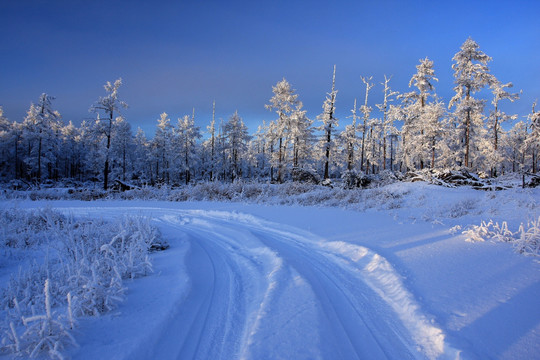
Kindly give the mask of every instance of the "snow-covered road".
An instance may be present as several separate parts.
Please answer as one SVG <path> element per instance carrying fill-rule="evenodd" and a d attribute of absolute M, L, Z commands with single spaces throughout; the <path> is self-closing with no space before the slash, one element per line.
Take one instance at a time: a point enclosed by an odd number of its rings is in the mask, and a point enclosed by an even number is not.
<path fill-rule="evenodd" d="M 536 193 L 521 191 L 487 194 L 468 189 L 453 190 L 419 186 L 415 183 L 407 186 L 401 206 L 360 212 L 334 208 L 210 202 L 115 201 L 19 201 L 0 204 L 5 207 L 36 208 L 50 207 L 81 218 L 111 218 L 129 214 L 151 217 L 171 246 L 168 250 L 152 254 L 154 274 L 126 282 L 127 298 L 117 309 L 98 317 L 80 318 L 73 334 L 80 347 L 65 349 L 71 359 L 352 359 L 356 358 L 395 359 L 538 359 L 540 352 L 540 265 L 537 258 L 515 253 L 510 243 L 487 241 L 469 243 L 459 229 L 491 219 L 500 223 L 506 220 L 514 230 L 527 219 L 537 218 Z"/>
<path fill-rule="evenodd" d="M 151 359 L 356 359 L 378 359 L 455 358 L 458 353 L 447 344 L 442 330 L 431 323 L 388 261 L 368 248 L 339 241 L 328 241 L 306 231 L 235 212 L 146 208 L 67 208 L 63 211 L 81 215 L 113 216 L 129 213 L 151 215 L 165 237 L 172 240 L 181 239 L 187 247 L 184 265 L 176 276 L 189 279 L 182 301 L 177 302 L 162 321 L 153 321 L 155 328 L 145 343 L 130 354 L 130 358 Z"/>

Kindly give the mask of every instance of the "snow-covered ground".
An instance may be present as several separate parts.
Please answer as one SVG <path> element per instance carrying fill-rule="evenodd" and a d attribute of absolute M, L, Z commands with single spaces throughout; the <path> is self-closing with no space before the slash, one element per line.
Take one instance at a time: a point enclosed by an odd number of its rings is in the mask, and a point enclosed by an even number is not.
<path fill-rule="evenodd" d="M 529 359 L 540 358 L 540 264 L 537 258 L 516 253 L 510 243 L 468 241 L 462 230 L 485 221 L 506 222 L 512 231 L 517 231 L 520 224 L 537 219 L 540 212 L 540 192 L 536 189 L 515 189 L 498 192 L 483 192 L 465 188 L 450 189 L 419 183 L 403 183 L 372 190 L 371 204 L 358 211 L 329 207 L 268 205 L 216 202 L 106 201 L 87 202 L 10 200 L 2 202 L 0 207 L 39 208 L 48 206 L 75 217 L 108 218 L 129 214 L 150 216 L 171 245 L 168 250 L 153 254 L 154 274 L 129 281 L 126 300 L 113 311 L 101 316 L 81 318 L 73 335 L 79 346 L 67 349 L 66 355 L 74 359 L 340 359 L 436 359 Z"/>

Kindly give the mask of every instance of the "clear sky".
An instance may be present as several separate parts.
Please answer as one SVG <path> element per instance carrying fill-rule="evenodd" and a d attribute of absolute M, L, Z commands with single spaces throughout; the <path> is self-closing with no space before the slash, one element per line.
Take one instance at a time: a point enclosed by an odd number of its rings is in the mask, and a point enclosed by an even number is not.
<path fill-rule="evenodd" d="M 289 0 L 255 1 L 140 1 L 62 0 L 50 1 L 2 0 L 0 5 L 0 104 L 9 120 L 21 121 L 29 107 L 44 92 L 56 97 L 54 105 L 66 122 L 71 120 L 76 124 L 89 117 L 88 108 L 99 96 L 104 95 L 103 84 L 121 77 L 124 83 L 119 96 L 131 106 L 123 113 L 135 130 L 139 125 L 151 137 L 160 113 L 167 112 L 173 121 L 195 109 L 196 123 L 205 129 L 211 118 L 212 100 L 216 101 L 217 118 L 227 119 L 237 109 L 253 133 L 259 123 L 276 117 L 263 107 L 272 95 L 271 87 L 284 77 L 294 86 L 311 119 L 319 114 L 326 94 L 331 88 L 332 67 L 336 63 L 337 113 L 342 128 L 346 124 L 355 98 L 364 99 L 364 88 L 359 76 L 372 76 L 377 85 L 371 92 L 370 106 L 382 101 L 382 83 L 384 74 L 393 76 L 390 87 L 404 93 L 419 61 L 426 56 L 433 60 L 438 81 L 436 91 L 447 103 L 453 94 L 452 57 L 470 35 L 493 60 L 490 64 L 491 71 L 501 82 L 513 82 L 516 90 L 523 90 L 522 98 L 515 104 L 502 104 L 503 108 L 523 116 L 530 112 L 532 102 L 540 96 L 540 1 L 536 0 L 376 1 L 299 1 Z"/>

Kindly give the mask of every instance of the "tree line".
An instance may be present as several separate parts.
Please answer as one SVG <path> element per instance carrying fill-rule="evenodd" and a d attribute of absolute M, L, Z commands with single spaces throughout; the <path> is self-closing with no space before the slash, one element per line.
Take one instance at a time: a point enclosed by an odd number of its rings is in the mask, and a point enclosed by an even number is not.
<path fill-rule="evenodd" d="M 206 129 L 207 137 L 195 123 L 194 114 L 182 116 L 174 124 L 164 111 L 157 120 L 155 136 L 149 140 L 140 128 L 135 133 L 120 111 L 128 105 L 119 98 L 120 79 L 104 85 L 106 94 L 89 107 L 96 119 L 83 121 L 79 127 L 63 123 L 60 113 L 53 106 L 54 97 L 42 93 L 36 104 L 32 103 L 23 122 L 11 122 L 4 117 L 0 106 L 0 180 L 7 181 L 18 179 L 39 183 L 48 180 L 100 181 L 107 190 L 112 180 L 131 181 L 153 185 L 164 184 L 175 185 L 197 181 L 223 181 L 248 180 L 282 182 L 301 174 L 308 174 L 313 178 L 329 179 L 379 173 L 384 171 L 399 172 L 426 169 L 465 169 L 493 177 L 508 172 L 537 172 L 540 143 L 540 111 L 536 111 L 534 103 L 525 121 L 518 121 L 507 131 L 501 125 L 518 117 L 504 112 L 504 104 L 518 100 L 520 94 L 511 92 L 512 84 L 500 82 L 489 70 L 487 65 L 492 59 L 482 51 L 474 40 L 468 38 L 453 58 L 455 94 L 447 105 L 436 93 L 434 63 L 427 58 L 421 59 L 409 83 L 410 92 L 400 94 L 390 88 L 390 77 L 383 77 L 383 102 L 376 105 L 382 116 L 374 118 L 368 97 L 375 84 L 370 76 L 361 78 L 365 88 L 365 98 L 359 103 L 354 101 L 348 123 L 342 130 L 335 115 L 335 104 L 338 92 L 335 85 L 336 69 L 334 65 L 332 86 L 322 106 L 322 113 L 315 119 L 308 118 L 298 95 L 285 78 L 272 87 L 273 95 L 265 107 L 276 114 L 275 120 L 259 125 L 256 132 L 250 135 L 237 110 L 227 120 L 216 123 L 214 102 L 212 119 Z M 491 99 L 478 98 L 479 92 L 490 89 Z"/>

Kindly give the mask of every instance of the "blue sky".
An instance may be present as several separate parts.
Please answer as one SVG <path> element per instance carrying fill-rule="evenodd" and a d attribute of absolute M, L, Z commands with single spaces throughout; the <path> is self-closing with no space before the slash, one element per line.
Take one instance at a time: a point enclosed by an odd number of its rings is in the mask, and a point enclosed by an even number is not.
<path fill-rule="evenodd" d="M 104 95 L 103 83 L 122 77 L 124 83 L 119 96 L 131 106 L 123 113 L 135 130 L 139 126 L 151 136 L 160 112 L 166 111 L 173 121 L 195 109 L 196 121 L 204 130 L 211 118 L 212 100 L 216 101 L 217 118 L 227 119 L 237 109 L 253 133 L 259 123 L 276 118 L 263 107 L 272 95 L 271 87 L 284 77 L 293 85 L 312 119 L 319 114 L 326 94 L 331 88 L 332 67 L 336 63 L 337 113 L 341 127 L 350 122 L 349 115 L 355 98 L 364 99 L 364 88 L 359 76 L 372 76 L 377 85 L 371 92 L 370 106 L 382 101 L 382 83 L 384 74 L 393 76 L 390 86 L 395 90 L 405 92 L 418 60 L 427 56 L 434 61 L 438 81 L 436 91 L 447 103 L 453 94 L 452 57 L 470 35 L 493 60 L 490 64 L 491 71 L 501 82 L 513 82 L 516 90 L 523 90 L 522 98 L 515 104 L 502 104 L 505 110 L 524 116 L 530 111 L 532 102 L 540 96 L 540 27 L 538 19 L 540 0 L 493 1 L 292 1 L 81 1 L 77 0 L 33 1 L 18 0 L 0 2 L 0 104 L 9 120 L 21 121 L 30 105 L 44 91 L 56 97 L 54 104 L 65 120 L 79 124 L 82 119 L 89 118 L 88 108 L 99 96 Z"/>

